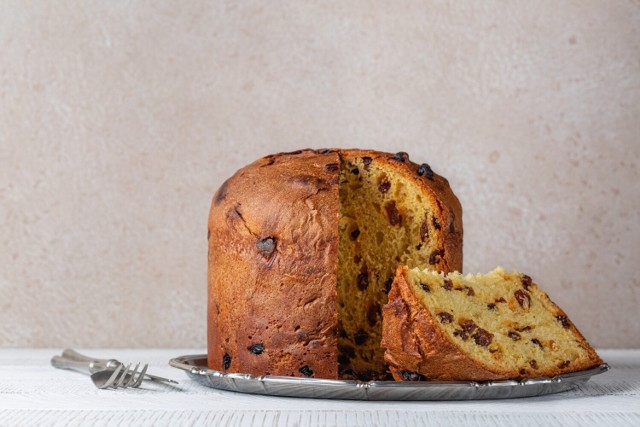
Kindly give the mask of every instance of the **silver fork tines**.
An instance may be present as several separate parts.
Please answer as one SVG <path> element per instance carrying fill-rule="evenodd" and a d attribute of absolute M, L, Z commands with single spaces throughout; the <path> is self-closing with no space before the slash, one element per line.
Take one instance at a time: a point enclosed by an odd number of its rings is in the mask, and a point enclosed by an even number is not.
<path fill-rule="evenodd" d="M 118 380 L 113 384 L 114 388 L 128 387 L 127 386 L 127 385 L 129 381 L 133 375 L 132 375 L 128 377 L 130 373 L 130 369 L 132 364 L 130 363 L 124 370 L 124 371 L 120 376 Z M 126 384 L 125 382 L 126 379 Z"/>
<path fill-rule="evenodd" d="M 138 381 L 135 379 L 135 375 L 138 371 L 138 369 L 140 365 L 140 363 L 138 362 L 135 367 L 131 375 L 128 379 L 125 385 L 125 387 L 135 387 L 135 383 Z"/>
<path fill-rule="evenodd" d="M 98 388 L 103 389 L 110 387 L 116 380 L 122 368 L 122 364 L 115 369 L 113 373 L 110 377 L 103 385 Z"/>
<path fill-rule="evenodd" d="M 141 384 L 149 364 L 145 364 L 140 372 L 139 371 L 140 363 L 137 363 L 135 368 L 131 369 L 132 364 L 127 365 L 123 372 L 110 384 L 106 387 L 110 386 L 114 388 L 138 388 Z M 125 367 L 122 363 L 119 368 Z"/>
<path fill-rule="evenodd" d="M 142 382 L 145 377 L 146 372 L 148 367 L 148 364 L 145 364 L 137 380 L 132 386 L 132 387 L 136 388 L 140 386 Z"/>

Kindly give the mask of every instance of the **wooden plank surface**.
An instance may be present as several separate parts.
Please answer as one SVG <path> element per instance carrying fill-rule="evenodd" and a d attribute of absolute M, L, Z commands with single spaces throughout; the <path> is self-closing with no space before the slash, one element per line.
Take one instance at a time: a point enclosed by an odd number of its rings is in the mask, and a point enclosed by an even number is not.
<path fill-rule="evenodd" d="M 254 425 L 342 425 L 346 426 L 425 425 L 565 426 L 606 425 L 640 426 L 640 350 L 601 350 L 601 355 L 612 367 L 611 371 L 595 377 L 585 385 L 565 393 L 524 399 L 453 402 L 368 402 L 283 398 L 232 393 L 204 387 L 188 378 L 185 373 L 168 366 L 168 360 L 179 355 L 205 353 L 197 349 L 167 350 L 82 350 L 88 354 L 98 357 L 115 357 L 125 361 L 150 363 L 149 372 L 177 380 L 181 383 L 176 387 L 159 386 L 145 381 L 144 388 L 132 390 L 97 390 L 85 374 L 51 368 L 48 360 L 61 349 L 5 349 L 0 351 L 0 426 L 29 425 L 229 425 L 233 426 Z"/>

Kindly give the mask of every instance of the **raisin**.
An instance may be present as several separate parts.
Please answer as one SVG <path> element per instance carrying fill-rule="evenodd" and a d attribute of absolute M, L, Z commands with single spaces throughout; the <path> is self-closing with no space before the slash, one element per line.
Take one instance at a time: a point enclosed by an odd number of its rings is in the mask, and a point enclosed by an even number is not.
<path fill-rule="evenodd" d="M 359 173 L 359 169 L 357 167 L 353 167 L 355 168 L 351 169 L 351 173 L 355 175 L 358 175 Z"/>
<path fill-rule="evenodd" d="M 299 369 L 299 372 L 306 376 L 307 377 L 312 377 L 314 373 L 312 369 L 307 365 L 305 365 Z"/>
<path fill-rule="evenodd" d="M 514 296 L 518 302 L 521 307 L 529 309 L 528 308 L 530 307 L 531 301 L 530 297 L 527 292 L 521 289 L 518 289 L 514 294 Z"/>
<path fill-rule="evenodd" d="M 351 359 L 347 356 L 342 354 L 338 356 L 338 361 L 340 365 L 350 365 L 351 363 Z"/>
<path fill-rule="evenodd" d="M 381 376 L 379 376 L 379 380 L 384 381 L 394 381 L 393 375 L 388 370 Z"/>
<path fill-rule="evenodd" d="M 372 370 L 368 369 L 366 370 L 360 371 L 356 371 L 355 374 L 356 379 L 360 380 L 361 381 L 368 381 L 377 380 L 378 378 L 378 373 Z"/>
<path fill-rule="evenodd" d="M 338 347 L 339 352 L 352 359 L 356 357 L 355 348 L 350 345 L 346 344 L 339 344 Z"/>
<path fill-rule="evenodd" d="M 429 286 L 427 284 L 421 283 L 420 282 L 420 286 L 425 292 L 429 293 L 431 291 Z"/>
<path fill-rule="evenodd" d="M 449 233 L 453 234 L 455 233 L 455 229 L 454 224 L 452 221 L 449 225 Z"/>
<path fill-rule="evenodd" d="M 429 179 L 433 180 L 434 173 L 429 165 L 425 163 L 424 163 L 418 168 L 417 173 L 420 176 L 424 176 Z"/>
<path fill-rule="evenodd" d="M 297 155 L 302 153 L 304 151 L 302 150 L 297 150 L 295 151 L 282 153 L 285 155 Z"/>
<path fill-rule="evenodd" d="M 360 230 L 356 228 L 356 229 L 351 232 L 350 234 L 351 240 L 356 240 L 360 234 Z"/>
<path fill-rule="evenodd" d="M 570 328 L 570 324 L 568 319 L 566 316 L 562 315 L 558 315 L 557 317 L 556 315 L 556 319 L 562 324 L 563 328 L 567 329 Z"/>
<path fill-rule="evenodd" d="M 402 370 L 401 375 L 403 381 L 423 381 L 427 379 L 422 375 L 415 372 L 403 371 Z"/>
<path fill-rule="evenodd" d="M 533 369 L 538 369 L 538 365 L 536 360 L 531 360 L 530 359 L 529 364 Z"/>
<path fill-rule="evenodd" d="M 470 333 L 471 333 L 478 328 L 474 321 L 472 320 L 467 320 L 461 323 L 460 324 L 460 325 L 465 332 Z"/>
<path fill-rule="evenodd" d="M 339 319 L 338 323 L 339 333 L 339 337 L 344 338 L 348 337 L 347 336 L 347 333 L 344 331 L 343 326 L 341 321 Z"/>
<path fill-rule="evenodd" d="M 389 293 L 391 289 L 393 281 L 393 277 L 390 277 L 390 278 L 386 280 L 384 284 L 385 288 L 385 293 Z"/>
<path fill-rule="evenodd" d="M 335 172 L 339 170 L 339 166 L 338 163 L 330 163 L 325 165 L 325 170 L 328 172 Z"/>
<path fill-rule="evenodd" d="M 318 152 L 316 153 L 323 155 L 329 154 L 329 153 L 333 152 L 333 150 L 327 149 L 321 149 L 316 151 Z"/>
<path fill-rule="evenodd" d="M 422 242 L 424 242 L 428 239 L 429 235 L 429 230 L 428 225 L 425 220 L 425 222 L 422 223 L 420 227 L 420 238 Z"/>
<path fill-rule="evenodd" d="M 453 284 L 451 280 L 449 279 L 444 279 L 443 284 L 443 288 L 448 291 L 451 291 L 453 288 Z"/>
<path fill-rule="evenodd" d="M 299 174 L 301 175 L 292 176 L 287 179 L 287 182 L 297 187 L 301 188 L 305 188 L 310 190 L 314 190 L 314 194 L 320 191 L 326 191 L 330 188 L 328 188 L 326 179 L 321 178 L 313 175 L 305 174 Z M 337 179 L 337 173 L 335 177 Z"/>
<path fill-rule="evenodd" d="M 464 330 L 460 329 L 459 330 L 455 330 L 453 333 L 454 336 L 458 336 L 459 337 L 464 341 L 466 341 L 468 338 L 467 334 Z"/>
<path fill-rule="evenodd" d="M 364 291 L 368 289 L 369 283 L 368 273 L 367 271 L 363 271 L 358 274 L 357 279 L 357 286 L 360 291 Z"/>
<path fill-rule="evenodd" d="M 423 244 L 422 243 L 418 243 L 420 244 L 416 245 L 416 250 L 420 250 L 422 248 Z"/>
<path fill-rule="evenodd" d="M 530 341 L 533 343 L 537 345 L 542 349 L 544 349 L 544 347 L 542 343 L 536 338 L 534 338 Z"/>
<path fill-rule="evenodd" d="M 369 338 L 369 334 L 365 331 L 361 329 L 354 335 L 354 341 L 357 345 L 361 345 L 365 343 L 368 339 Z"/>
<path fill-rule="evenodd" d="M 506 303 L 506 300 L 502 297 L 500 298 L 495 300 L 495 303 Z"/>
<path fill-rule="evenodd" d="M 252 345 L 247 349 L 249 349 L 251 353 L 258 355 L 264 352 L 264 344 L 262 343 L 257 343 Z"/>
<path fill-rule="evenodd" d="M 226 199 L 228 188 L 228 181 L 225 181 L 220 187 L 216 193 L 214 197 L 214 204 L 215 206 L 219 205 L 222 201 Z"/>
<path fill-rule="evenodd" d="M 396 206 L 396 201 L 390 201 L 385 205 L 385 209 L 387 213 L 388 219 L 392 226 L 398 226 L 402 224 L 402 217 L 399 212 Z"/>
<path fill-rule="evenodd" d="M 558 368 L 563 369 L 567 368 L 570 364 L 570 360 L 569 362 L 568 360 L 563 362 L 558 365 Z"/>
<path fill-rule="evenodd" d="M 523 274 L 522 279 L 522 284 L 524 288 L 528 290 L 530 286 L 532 283 L 532 278 L 529 276 L 525 274 Z"/>
<path fill-rule="evenodd" d="M 469 296 L 475 296 L 475 291 L 470 287 L 466 287 L 468 297 Z"/>
<path fill-rule="evenodd" d="M 409 157 L 408 153 L 404 152 L 398 152 L 394 155 L 394 159 L 403 163 L 409 160 Z"/>
<path fill-rule="evenodd" d="M 256 247 L 264 254 L 262 255 L 268 256 L 272 254 L 275 250 L 276 248 L 276 239 L 272 237 L 268 237 L 263 239 L 259 239 L 256 243 Z"/>
<path fill-rule="evenodd" d="M 439 312 L 438 315 L 440 322 L 444 324 L 452 323 L 454 319 L 452 315 L 450 313 L 446 312 Z"/>
<path fill-rule="evenodd" d="M 487 346 L 492 342 L 493 338 L 493 334 L 481 328 L 478 328 L 476 332 L 472 337 L 477 345 L 483 346 Z"/>
<path fill-rule="evenodd" d="M 516 331 L 520 332 L 527 331 L 531 330 L 533 328 L 530 326 L 526 326 L 522 327 L 516 328 Z"/>
<path fill-rule="evenodd" d="M 377 322 L 378 317 L 378 313 L 381 307 L 374 303 L 373 303 L 371 304 L 370 304 L 367 310 L 367 320 L 369 325 L 371 326 L 375 326 Z"/>
<path fill-rule="evenodd" d="M 437 217 L 434 216 L 432 220 L 433 226 L 438 230 L 442 229 L 441 228 L 441 226 L 439 222 Z"/>
<path fill-rule="evenodd" d="M 429 263 L 430 265 L 434 265 L 438 263 L 444 255 L 444 249 L 439 249 L 441 250 L 436 250 L 431 253 L 429 257 Z"/>
<path fill-rule="evenodd" d="M 329 181 L 329 184 L 334 185 L 336 185 L 340 183 L 340 178 L 341 177 L 337 176 L 333 178 Z"/>
<path fill-rule="evenodd" d="M 230 368 L 232 360 L 231 356 L 229 354 L 225 353 L 222 360 L 223 360 L 223 368 L 224 370 L 228 370 Z"/>
<path fill-rule="evenodd" d="M 363 157 L 362 156 L 362 161 L 364 165 L 365 170 L 367 170 L 368 172 L 371 162 L 372 164 L 372 158 L 367 156 Z"/>
<path fill-rule="evenodd" d="M 344 368 L 341 366 L 339 366 L 339 373 L 342 377 L 346 379 L 355 377 L 354 376 L 354 373 L 352 369 L 350 368 Z"/>
<path fill-rule="evenodd" d="M 496 310 L 497 308 L 496 304 L 494 303 L 490 303 L 486 305 L 489 310 Z"/>
<path fill-rule="evenodd" d="M 207 240 L 209 240 L 211 236 L 211 232 L 212 231 L 208 230 L 207 235 Z"/>
<path fill-rule="evenodd" d="M 388 192 L 391 186 L 391 184 L 387 179 L 383 179 L 379 184 L 378 186 L 378 190 L 383 194 Z"/>
<path fill-rule="evenodd" d="M 517 341 L 521 339 L 521 335 L 517 332 L 513 331 L 509 331 L 508 334 L 508 338 L 509 336 L 512 340 Z"/>
<path fill-rule="evenodd" d="M 354 257 L 354 261 L 357 265 L 358 264 L 362 261 L 362 257 L 359 255 L 355 255 Z"/>
<path fill-rule="evenodd" d="M 520 369 L 519 373 L 521 374 L 519 375 L 526 375 L 528 371 L 524 368 Z"/>

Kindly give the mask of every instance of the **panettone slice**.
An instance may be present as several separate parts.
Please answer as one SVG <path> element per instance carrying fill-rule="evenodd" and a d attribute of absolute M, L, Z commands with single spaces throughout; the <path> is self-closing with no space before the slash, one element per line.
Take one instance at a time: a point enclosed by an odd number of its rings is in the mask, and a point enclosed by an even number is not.
<path fill-rule="evenodd" d="M 483 275 L 462 275 L 457 272 L 445 274 L 405 267 L 399 267 L 389 295 L 389 302 L 383 309 L 383 345 L 386 349 L 385 358 L 395 379 L 400 381 L 417 380 L 472 380 L 517 379 L 558 375 L 594 367 L 604 363 L 562 310 L 526 275 L 519 272 L 505 272 L 501 267 Z"/>

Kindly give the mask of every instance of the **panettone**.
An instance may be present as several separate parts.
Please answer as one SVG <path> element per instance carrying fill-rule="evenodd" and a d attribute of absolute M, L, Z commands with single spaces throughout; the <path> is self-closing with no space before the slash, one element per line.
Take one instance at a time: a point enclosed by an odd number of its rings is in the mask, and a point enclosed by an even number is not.
<path fill-rule="evenodd" d="M 463 276 L 457 272 L 446 275 L 426 270 L 409 269 L 405 266 L 398 269 L 389 296 L 389 303 L 383 307 L 383 345 L 386 349 L 385 358 L 395 379 L 400 381 L 423 380 L 483 380 L 553 376 L 598 366 L 603 362 L 565 314 L 528 276 L 518 272 L 507 273 L 500 267 L 485 275 Z"/>
<path fill-rule="evenodd" d="M 208 364 L 210 368 L 224 372 L 370 380 L 388 378 L 382 346 L 382 312 L 397 265 L 426 266 L 436 271 L 450 272 L 462 270 L 462 210 L 446 179 L 434 173 L 428 165 L 411 163 L 406 153 L 391 154 L 360 150 L 303 150 L 267 156 L 240 170 L 223 184 L 213 198 L 209 220 L 208 299 Z"/>

